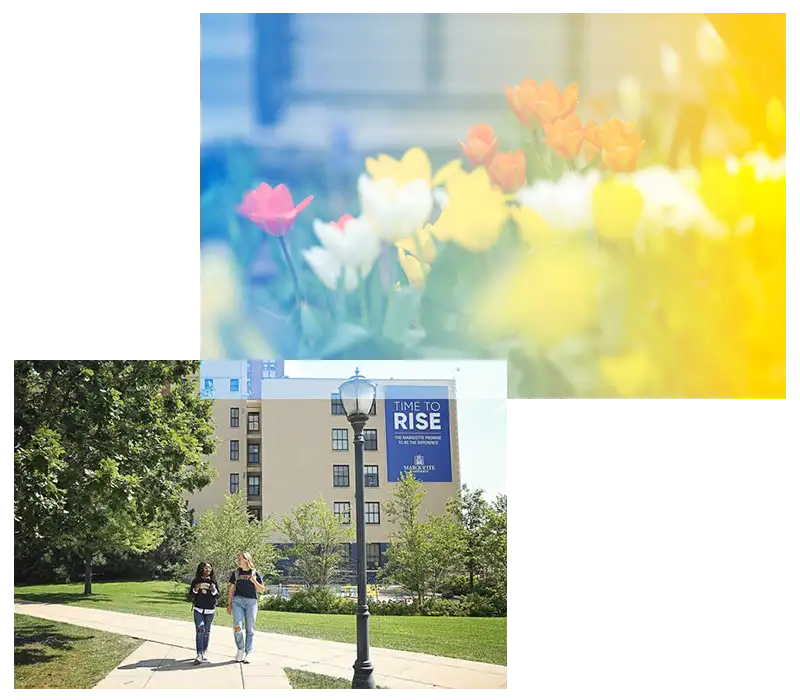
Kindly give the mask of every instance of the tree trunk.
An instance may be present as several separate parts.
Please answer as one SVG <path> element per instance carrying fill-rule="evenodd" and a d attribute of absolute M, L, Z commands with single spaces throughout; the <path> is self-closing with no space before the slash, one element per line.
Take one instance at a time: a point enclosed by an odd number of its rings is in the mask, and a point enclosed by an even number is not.
<path fill-rule="evenodd" d="M 469 587 L 470 593 L 474 593 L 474 561 L 469 561 Z"/>
<path fill-rule="evenodd" d="M 92 573 L 91 554 L 88 553 L 84 555 L 85 573 L 84 592 L 82 593 L 86 596 L 92 595 Z"/>

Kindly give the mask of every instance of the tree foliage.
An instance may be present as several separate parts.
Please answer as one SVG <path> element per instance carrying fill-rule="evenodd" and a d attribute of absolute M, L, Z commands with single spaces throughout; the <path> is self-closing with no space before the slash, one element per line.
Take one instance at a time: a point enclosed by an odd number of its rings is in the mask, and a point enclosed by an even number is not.
<path fill-rule="evenodd" d="M 288 515 L 284 516 L 278 528 L 290 544 L 285 553 L 292 559 L 291 567 L 292 573 L 296 576 L 308 587 L 321 587 L 331 585 L 347 566 L 347 543 L 354 537 L 354 529 L 352 525 L 343 523 L 322 497 L 315 500 L 302 503 L 294 507 Z"/>
<path fill-rule="evenodd" d="M 234 494 L 226 494 L 224 502 L 220 505 L 205 511 L 200 515 L 195 529 L 193 542 L 184 572 L 186 576 L 193 575 L 200 561 L 209 561 L 213 566 L 221 585 L 226 584 L 229 574 L 237 567 L 237 553 L 244 551 L 250 552 L 257 569 L 265 580 L 274 577 L 276 570 L 277 552 L 275 546 L 268 541 L 270 536 L 274 531 L 274 522 L 268 518 L 261 521 L 248 514 L 246 496 L 242 492 Z"/>
<path fill-rule="evenodd" d="M 411 472 L 406 472 L 393 489 L 391 499 L 385 506 L 388 520 L 396 527 L 390 537 L 384 576 L 408 588 L 414 596 L 418 607 L 422 608 L 427 597 L 440 590 L 446 580 L 461 568 L 465 543 L 463 529 L 451 514 L 441 515 L 429 515 L 425 522 L 419 522 L 419 508 L 425 496 L 424 488 Z"/>
<path fill-rule="evenodd" d="M 185 516 L 186 493 L 205 487 L 214 477 L 206 456 L 215 450 L 210 401 L 201 398 L 191 377 L 199 371 L 198 361 L 15 361 L 15 500 L 14 507 L 15 539 L 19 547 L 41 548 L 49 543 L 80 554 L 85 563 L 86 593 L 91 593 L 91 566 L 102 554 L 152 551 L 163 541 L 165 529 Z"/>

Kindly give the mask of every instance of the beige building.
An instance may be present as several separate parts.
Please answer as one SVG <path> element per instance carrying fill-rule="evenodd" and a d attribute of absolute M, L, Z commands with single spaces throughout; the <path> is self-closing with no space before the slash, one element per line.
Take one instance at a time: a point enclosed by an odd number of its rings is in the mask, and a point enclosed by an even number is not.
<path fill-rule="evenodd" d="M 258 517 L 282 517 L 295 505 L 321 496 L 344 521 L 355 523 L 354 433 L 345 415 L 337 392 L 342 379 L 311 379 L 265 378 L 254 392 L 252 382 L 249 394 L 215 399 L 214 409 L 219 445 L 212 461 L 218 475 L 214 482 L 188 499 L 196 514 L 223 501 L 225 493 L 246 492 L 249 509 Z M 455 496 L 461 485 L 454 381 L 373 380 L 378 386 L 376 406 L 365 428 L 365 513 L 369 569 L 381 566 L 392 526 L 386 518 L 385 506 L 401 473 L 410 468 L 423 483 L 426 493 L 421 509 L 423 518 L 430 513 L 443 514 L 447 500 Z M 229 378 L 217 378 L 213 381 L 229 390 Z"/>

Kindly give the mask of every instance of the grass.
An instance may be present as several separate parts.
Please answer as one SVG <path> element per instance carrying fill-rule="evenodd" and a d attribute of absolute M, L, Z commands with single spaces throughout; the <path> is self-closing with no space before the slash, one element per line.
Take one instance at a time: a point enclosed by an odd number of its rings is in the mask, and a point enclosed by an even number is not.
<path fill-rule="evenodd" d="M 293 689 L 352 689 L 352 681 L 297 669 L 287 668 L 283 668 Z M 380 685 L 376 689 L 383 689 Z"/>
<path fill-rule="evenodd" d="M 370 616 L 370 644 L 374 646 L 507 665 L 507 618 L 482 618 L 383 616 Z M 15 587 L 15 598 L 34 602 L 57 603 L 177 619 L 191 619 L 191 605 L 185 598 L 186 586 L 164 581 L 147 582 L 114 582 L 93 584 L 95 595 L 86 599 L 82 594 L 83 584 L 67 584 Z M 262 611 L 258 615 L 256 628 L 263 631 L 352 643 L 355 639 L 355 621 L 353 616 Z M 229 627 L 232 619 L 222 607 L 218 611 L 214 624 Z"/>
<path fill-rule="evenodd" d="M 19 689 L 43 688 L 56 689 L 81 689 L 92 688 L 140 645 L 142 641 L 119 635 L 22 615 L 14 614 L 14 688 Z"/>

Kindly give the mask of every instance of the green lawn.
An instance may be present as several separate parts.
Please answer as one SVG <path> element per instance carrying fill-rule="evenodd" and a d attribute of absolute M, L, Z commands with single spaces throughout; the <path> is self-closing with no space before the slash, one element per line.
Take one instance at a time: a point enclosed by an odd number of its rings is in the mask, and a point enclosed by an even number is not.
<path fill-rule="evenodd" d="M 14 614 L 14 687 L 20 689 L 42 688 L 57 689 L 84 689 L 93 687 L 143 642 L 128 637 L 23 615 Z"/>
<path fill-rule="evenodd" d="M 283 668 L 293 689 L 351 689 L 353 681 L 314 673 L 308 671 L 289 668 Z M 383 689 L 380 685 L 376 689 Z"/>
<path fill-rule="evenodd" d="M 507 661 L 507 619 L 502 618 L 414 617 L 370 616 L 370 642 L 372 646 L 405 650 L 505 665 Z M 67 584 L 15 587 L 15 598 L 28 601 L 68 604 L 178 619 L 191 619 L 191 605 L 184 596 L 187 587 L 170 582 L 156 581 L 152 582 L 115 582 L 93 584 L 95 595 L 87 599 L 82 596 L 83 584 Z M 259 611 L 256 628 L 264 631 L 355 643 L 355 621 L 353 616 Z M 231 627 L 231 619 L 223 607 L 218 612 L 214 624 Z"/>

